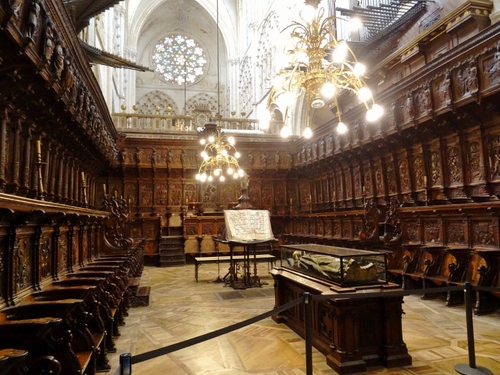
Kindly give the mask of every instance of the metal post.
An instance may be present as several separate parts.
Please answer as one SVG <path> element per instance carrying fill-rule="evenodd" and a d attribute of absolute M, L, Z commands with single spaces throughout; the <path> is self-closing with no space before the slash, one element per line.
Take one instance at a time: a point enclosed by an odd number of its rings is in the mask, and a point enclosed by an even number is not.
<path fill-rule="evenodd" d="M 131 353 L 123 353 L 125 354 L 121 354 L 119 358 L 120 362 L 120 375 L 131 375 L 132 373 L 132 368 Z"/>
<path fill-rule="evenodd" d="M 472 287 L 469 281 L 464 284 L 465 304 L 466 316 L 467 336 L 468 344 L 469 364 L 457 364 L 455 367 L 455 371 L 463 375 L 494 375 L 491 371 L 485 368 L 480 366 L 476 366 L 475 355 L 473 324 L 472 301 Z"/>
<path fill-rule="evenodd" d="M 308 292 L 304 292 L 305 321 L 305 329 L 306 363 L 306 375 L 313 375 L 312 356 L 312 316 L 311 312 L 312 306 L 311 307 L 312 295 Z"/>

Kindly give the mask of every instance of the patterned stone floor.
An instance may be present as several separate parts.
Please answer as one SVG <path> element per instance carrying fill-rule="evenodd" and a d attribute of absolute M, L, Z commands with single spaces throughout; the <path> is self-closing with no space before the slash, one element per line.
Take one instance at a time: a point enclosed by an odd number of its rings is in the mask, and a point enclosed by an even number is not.
<path fill-rule="evenodd" d="M 199 268 L 199 282 L 194 281 L 194 265 L 169 268 L 146 267 L 140 283 L 151 287 L 150 306 L 130 309 L 125 326 L 120 328 L 121 336 L 116 339 L 117 353 L 109 355 L 112 375 L 119 375 L 119 354 L 130 352 L 133 356 L 217 330 L 267 312 L 273 308 L 272 283 L 266 264 L 260 264 L 258 270 L 261 280 L 268 283 L 261 288 L 253 288 L 233 294 L 234 290 L 217 283 L 209 283 L 218 275 L 217 264 L 205 264 Z M 244 328 L 167 355 L 133 365 L 133 374 L 146 375 L 168 374 L 173 375 L 301 375 L 306 373 L 304 341 L 284 325 L 275 323 L 270 317 Z M 414 362 L 410 367 L 389 369 L 380 367 L 373 367 L 363 374 L 439 375 L 458 374 L 454 369 L 456 364 L 468 364 L 467 337 L 464 307 L 446 308 L 442 300 L 421 300 L 419 295 L 405 296 L 403 323 L 403 336 Z M 487 368 L 494 374 L 500 374 L 500 313 L 474 317 L 474 328 L 476 364 Z M 326 364 L 324 355 L 313 349 L 313 370 L 315 375 L 337 374 Z M 225 275 L 225 269 L 221 266 L 221 276 Z"/>

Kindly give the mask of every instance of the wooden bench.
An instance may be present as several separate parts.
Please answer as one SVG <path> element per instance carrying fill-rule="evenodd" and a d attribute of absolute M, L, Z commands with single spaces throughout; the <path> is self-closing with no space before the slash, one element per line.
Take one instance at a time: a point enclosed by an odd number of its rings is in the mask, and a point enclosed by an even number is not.
<path fill-rule="evenodd" d="M 198 281 L 198 267 L 204 263 L 230 263 L 232 257 L 228 256 L 207 256 L 203 257 L 195 257 L 195 280 Z M 260 263 L 264 262 L 268 262 L 268 267 L 269 271 L 273 266 L 274 268 L 275 260 L 276 256 L 269 254 L 255 254 L 255 261 Z M 245 255 L 233 255 L 233 261 L 238 262 L 245 260 Z M 254 256 L 250 256 L 250 261 L 254 261 Z"/>

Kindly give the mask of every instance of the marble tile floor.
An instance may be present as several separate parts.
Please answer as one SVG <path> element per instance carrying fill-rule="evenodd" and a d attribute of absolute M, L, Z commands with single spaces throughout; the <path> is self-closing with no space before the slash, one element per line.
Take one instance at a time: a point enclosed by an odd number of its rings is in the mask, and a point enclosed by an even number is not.
<path fill-rule="evenodd" d="M 199 283 L 194 280 L 194 265 L 190 264 L 184 266 L 168 268 L 145 267 L 140 283 L 151 287 L 150 306 L 131 308 L 124 327 L 120 328 L 121 336 L 116 339 L 117 353 L 108 355 L 112 367 L 110 375 L 119 375 L 119 354 L 130 352 L 133 356 L 201 335 L 253 317 L 271 310 L 275 304 L 272 295 L 273 281 L 268 272 L 267 264 L 259 264 L 258 274 L 266 284 L 261 288 L 247 289 L 241 298 L 225 299 L 226 293 L 234 290 L 219 283 L 209 283 L 218 277 L 217 264 L 203 264 L 199 270 Z M 156 375 L 160 374 L 179 375 L 306 375 L 304 341 L 286 326 L 267 319 L 211 340 L 147 361 L 132 366 L 132 374 L 137 375 Z M 405 297 L 403 324 L 403 336 L 414 362 L 411 366 L 400 368 L 371 367 L 365 374 L 438 375 L 458 374 L 454 369 L 456 364 L 468 364 L 467 337 L 465 311 L 463 307 L 446 308 L 443 300 L 422 300 L 418 294 Z M 474 317 L 474 328 L 476 365 L 485 367 L 495 374 L 500 374 L 500 313 Z M 327 364 L 323 355 L 313 348 L 313 371 L 315 375 L 337 374 Z M 220 276 L 224 276 L 227 265 L 221 265 Z"/>

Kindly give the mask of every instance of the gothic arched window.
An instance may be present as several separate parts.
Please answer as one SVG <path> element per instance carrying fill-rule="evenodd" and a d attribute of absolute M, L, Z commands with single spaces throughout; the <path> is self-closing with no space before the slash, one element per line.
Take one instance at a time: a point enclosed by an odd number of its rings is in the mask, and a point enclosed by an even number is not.
<path fill-rule="evenodd" d="M 193 83 L 201 77 L 205 72 L 207 64 L 207 60 L 203 49 L 199 44 L 189 37 L 182 35 L 170 35 L 163 38 L 156 43 L 152 56 L 155 73 L 163 80 L 168 83 L 176 83 L 180 85 Z"/>

